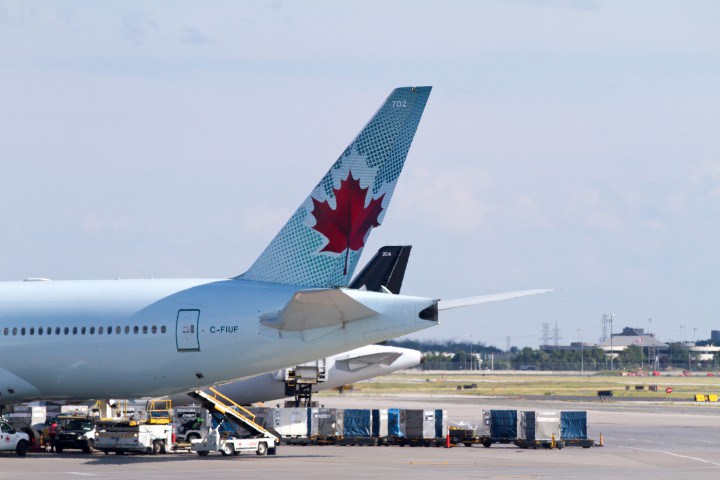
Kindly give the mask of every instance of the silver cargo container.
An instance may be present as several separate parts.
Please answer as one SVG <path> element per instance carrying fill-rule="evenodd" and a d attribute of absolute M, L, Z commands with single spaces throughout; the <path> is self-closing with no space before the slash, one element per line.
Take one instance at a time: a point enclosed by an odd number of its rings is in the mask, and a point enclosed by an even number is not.
<path fill-rule="evenodd" d="M 334 408 L 310 408 L 307 413 L 308 423 L 308 436 L 313 437 L 325 437 L 342 438 L 344 427 L 343 418 L 343 410 Z"/>
<path fill-rule="evenodd" d="M 554 435 L 555 440 L 560 440 L 561 436 L 561 417 L 559 412 L 555 411 L 522 411 L 518 413 L 518 438 L 529 441 L 551 441 Z"/>
<path fill-rule="evenodd" d="M 482 410 L 482 420 L 478 426 L 477 425 L 476 435 L 480 437 L 491 437 L 491 415 L 490 410 Z"/>
<path fill-rule="evenodd" d="M 283 437 L 303 438 L 308 436 L 308 408 L 277 408 L 271 410 L 271 414 L 272 421 L 268 421 L 268 425 L 271 426 Z"/>
<path fill-rule="evenodd" d="M 406 409 L 406 435 L 408 439 L 434 439 L 436 435 L 435 418 L 435 410 L 422 410 Z"/>

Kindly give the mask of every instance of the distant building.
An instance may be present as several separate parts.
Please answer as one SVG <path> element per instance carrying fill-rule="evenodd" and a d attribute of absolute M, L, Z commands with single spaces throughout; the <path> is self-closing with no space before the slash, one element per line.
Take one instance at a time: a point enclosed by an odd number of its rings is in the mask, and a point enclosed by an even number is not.
<path fill-rule="evenodd" d="M 590 342 L 573 342 L 569 345 L 540 345 L 539 349 L 544 352 L 561 351 L 580 351 L 586 349 L 590 349 L 598 346 L 597 344 Z"/>
<path fill-rule="evenodd" d="M 714 357 L 720 350 L 720 346 L 698 346 L 694 343 L 690 342 L 685 342 L 680 344 L 681 347 L 693 353 L 698 361 L 712 361 Z"/>
<path fill-rule="evenodd" d="M 628 327 L 624 327 L 621 333 L 617 334 L 613 334 L 613 336 L 645 336 L 644 328 Z M 654 334 L 647 333 L 648 336 L 654 337 Z"/>
<path fill-rule="evenodd" d="M 666 344 L 655 339 L 653 335 L 645 334 L 639 335 L 613 335 L 612 339 L 608 339 L 596 345 L 608 354 L 616 355 L 632 345 L 640 347 L 643 349 L 651 349 L 664 350 L 668 348 Z M 622 331 L 631 330 L 631 329 L 626 328 Z"/>
<path fill-rule="evenodd" d="M 711 330 L 711 342 L 715 345 L 720 345 L 720 330 Z"/>

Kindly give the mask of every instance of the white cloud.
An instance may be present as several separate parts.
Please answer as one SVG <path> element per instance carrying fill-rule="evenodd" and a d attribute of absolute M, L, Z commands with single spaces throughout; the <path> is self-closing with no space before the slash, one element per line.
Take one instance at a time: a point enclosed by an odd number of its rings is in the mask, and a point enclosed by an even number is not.
<path fill-rule="evenodd" d="M 403 193 L 398 197 L 399 207 L 404 213 L 416 216 L 432 229 L 443 232 L 459 233 L 471 231 L 483 223 L 490 209 L 490 205 L 483 200 L 493 188 L 493 180 L 486 171 L 476 168 L 435 168 L 431 169 L 417 169 L 407 172 L 407 177 L 402 179 Z"/>
<path fill-rule="evenodd" d="M 585 225 L 595 230 L 612 233 L 620 231 L 624 225 L 624 221 L 616 215 L 606 212 L 592 212 L 585 216 Z"/>
<path fill-rule="evenodd" d="M 190 26 L 186 26 L 181 29 L 180 38 L 181 42 L 194 45 L 202 45 L 206 44 L 210 42 L 210 40 L 205 33 L 198 29 Z"/>

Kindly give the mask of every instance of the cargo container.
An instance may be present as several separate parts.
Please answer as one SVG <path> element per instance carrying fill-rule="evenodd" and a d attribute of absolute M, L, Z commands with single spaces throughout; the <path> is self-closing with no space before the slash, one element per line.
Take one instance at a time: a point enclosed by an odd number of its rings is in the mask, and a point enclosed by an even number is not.
<path fill-rule="evenodd" d="M 561 422 L 559 412 L 553 411 L 522 411 L 518 413 L 518 424 L 516 445 L 522 448 L 536 448 L 540 447 L 547 448 L 562 448 L 563 444 L 561 439 L 560 426 Z"/>
<path fill-rule="evenodd" d="M 566 446 L 579 446 L 585 448 L 589 448 L 596 445 L 593 440 L 588 439 L 587 428 L 587 411 L 561 411 L 561 438 Z"/>
<path fill-rule="evenodd" d="M 587 412 L 583 411 L 561 411 L 561 427 L 562 433 L 561 438 L 566 440 L 573 439 L 587 439 Z"/>
<path fill-rule="evenodd" d="M 322 441 L 326 440 L 331 441 L 342 437 L 344 429 L 343 414 L 343 410 L 334 408 L 309 408 L 307 411 L 307 422 L 308 436 L 315 441 Z"/>
<path fill-rule="evenodd" d="M 381 438 L 385 439 L 389 436 L 388 425 L 388 409 L 372 409 L 372 435 L 377 438 Z"/>
<path fill-rule="evenodd" d="M 396 439 L 399 438 L 405 438 L 406 434 L 406 414 L 404 409 L 396 409 L 388 409 L 388 437 Z"/>
<path fill-rule="evenodd" d="M 435 437 L 438 439 L 445 439 L 449 433 L 448 428 L 448 419 L 447 410 L 435 410 Z"/>
<path fill-rule="evenodd" d="M 362 438 L 368 438 L 372 436 L 372 414 L 371 410 L 359 409 L 345 409 L 343 418 L 344 426 L 343 437 Z"/>
<path fill-rule="evenodd" d="M 295 438 L 300 439 L 305 438 L 309 435 L 308 428 L 308 408 L 291 407 L 293 408 L 284 408 L 272 409 L 270 413 L 271 417 L 268 421 L 268 426 L 273 428 L 279 434 L 284 438 Z"/>
<path fill-rule="evenodd" d="M 435 426 L 435 410 L 421 410 L 410 409 L 405 410 L 406 418 L 406 438 L 411 439 L 433 439 L 436 437 Z"/>
<path fill-rule="evenodd" d="M 491 443 L 514 443 L 517 438 L 517 410 L 490 410 L 490 421 Z"/>

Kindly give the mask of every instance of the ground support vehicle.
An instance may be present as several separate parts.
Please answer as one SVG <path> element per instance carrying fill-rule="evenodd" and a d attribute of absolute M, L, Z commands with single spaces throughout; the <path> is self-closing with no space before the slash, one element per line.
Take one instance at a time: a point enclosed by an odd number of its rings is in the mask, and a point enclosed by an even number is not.
<path fill-rule="evenodd" d="M 96 426 L 97 430 L 95 441 L 95 448 L 107 454 L 111 452 L 122 454 L 126 452 L 154 454 L 166 453 L 172 446 L 173 425 L 164 424 L 155 425 L 140 423 L 133 421 L 99 421 Z"/>
<path fill-rule="evenodd" d="M 205 434 L 205 439 L 191 444 L 191 450 L 196 452 L 201 456 L 205 456 L 212 452 L 219 452 L 223 455 L 227 456 L 232 455 L 239 455 L 242 453 L 256 453 L 257 455 L 276 454 L 276 449 L 275 438 L 271 436 L 254 438 L 238 438 L 230 436 L 226 437 L 221 433 L 221 426 L 211 429 Z"/>
<path fill-rule="evenodd" d="M 549 449 L 554 448 L 561 449 L 565 446 L 565 442 L 561 440 L 554 441 L 552 440 L 531 440 L 519 438 L 515 440 L 514 444 L 520 448 L 527 449 L 533 449 L 544 448 Z"/>
<path fill-rule="evenodd" d="M 577 439 L 569 439 L 563 440 L 564 446 L 569 447 L 576 447 L 589 448 L 597 446 L 601 446 L 603 445 L 596 444 L 594 440 L 586 438 L 582 439 L 581 437 Z"/>
<path fill-rule="evenodd" d="M 339 439 L 337 444 L 341 446 L 378 446 L 380 439 L 373 437 L 344 437 Z"/>
<path fill-rule="evenodd" d="M 29 435 L 26 433 L 18 431 L 8 423 L 4 421 L 0 421 L 0 451 L 15 451 L 18 456 L 24 457 L 29 449 L 30 445 Z"/>
<path fill-rule="evenodd" d="M 176 443 L 187 443 L 189 449 L 189 444 L 200 440 L 204 433 L 202 428 L 207 420 L 208 415 L 205 409 L 199 406 L 188 406 L 184 407 L 175 407 L 173 410 L 173 417 L 175 420 Z"/>
<path fill-rule="evenodd" d="M 275 455 L 280 438 L 255 422 L 255 415 L 211 387 L 207 392 L 199 390 L 189 394 L 201 402 L 202 406 L 207 409 L 214 425 L 205 427 L 203 439 L 192 444 L 191 449 L 202 456 L 208 455 L 211 451 L 219 452 L 225 455 L 238 455 L 243 452 L 254 452 L 259 455 Z"/>
<path fill-rule="evenodd" d="M 492 438 L 489 434 L 485 435 L 481 434 L 475 429 L 451 427 L 449 431 L 451 445 L 463 445 L 467 447 L 471 447 L 474 445 L 482 445 L 485 447 L 490 447 L 492 443 Z"/>
<path fill-rule="evenodd" d="M 79 449 L 86 453 L 92 453 L 95 449 L 95 444 L 96 428 L 93 419 L 85 418 L 74 419 L 68 423 L 57 435 L 55 439 L 54 445 L 56 453 L 61 453 L 66 449 Z"/>

